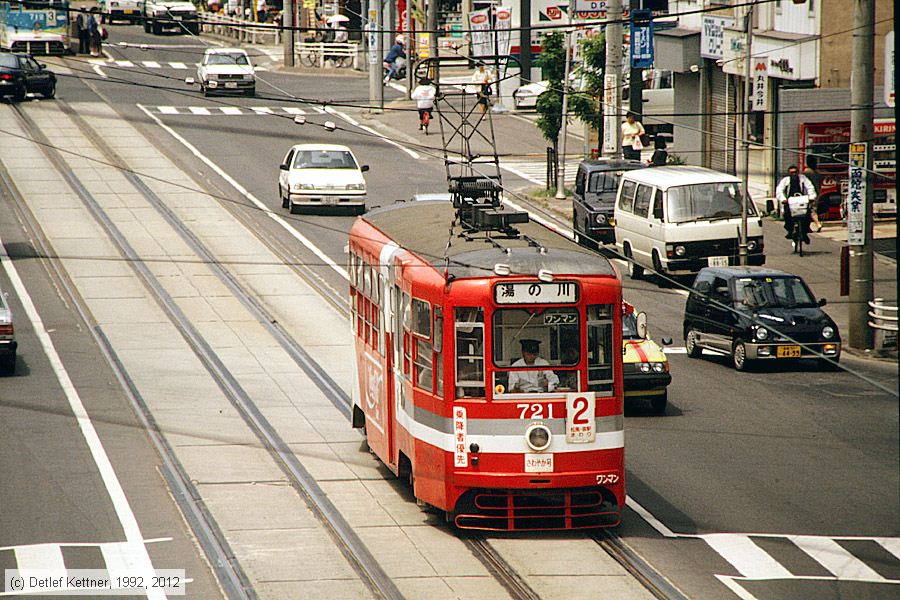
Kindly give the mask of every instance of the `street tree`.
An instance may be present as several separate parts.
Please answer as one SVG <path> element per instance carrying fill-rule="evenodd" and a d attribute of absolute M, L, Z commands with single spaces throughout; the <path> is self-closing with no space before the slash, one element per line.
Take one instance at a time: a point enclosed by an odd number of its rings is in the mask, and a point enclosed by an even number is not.
<path fill-rule="evenodd" d="M 558 161 L 557 144 L 562 122 L 562 87 L 565 74 L 565 61 L 564 34 L 560 32 L 551 32 L 543 36 L 541 54 L 537 65 L 542 69 L 543 77 L 548 83 L 548 89 L 538 97 L 536 104 L 536 110 L 539 115 L 536 123 L 544 138 L 552 144 L 554 155 Z"/>
<path fill-rule="evenodd" d="M 568 112 L 578 118 L 593 129 L 598 130 L 602 139 L 603 115 L 601 100 L 603 96 L 604 87 L 603 74 L 606 57 L 606 48 L 605 37 L 602 31 L 581 39 L 581 47 L 582 63 L 577 74 L 581 76 L 582 84 L 581 89 L 575 93 L 571 93 L 568 102 Z"/>

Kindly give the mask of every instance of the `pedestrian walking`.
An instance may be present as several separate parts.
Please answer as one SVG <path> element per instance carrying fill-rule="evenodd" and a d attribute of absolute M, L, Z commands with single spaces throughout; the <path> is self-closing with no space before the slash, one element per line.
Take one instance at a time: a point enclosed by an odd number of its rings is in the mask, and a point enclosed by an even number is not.
<path fill-rule="evenodd" d="M 806 167 L 802 173 L 811 183 L 815 191 L 815 197 L 810 199 L 810 216 L 811 220 L 815 225 L 815 232 L 821 231 L 822 227 L 819 219 L 817 207 L 819 194 L 821 189 L 821 175 L 817 170 L 817 156 L 809 154 L 806 158 Z"/>
<path fill-rule="evenodd" d="M 267 20 L 267 14 L 268 8 L 266 0 L 256 0 L 256 11 L 257 21 L 264 24 Z"/>
<path fill-rule="evenodd" d="M 668 154 L 666 149 L 667 145 L 665 139 L 658 135 L 654 137 L 654 151 L 650 161 L 650 166 L 664 166 L 667 164 Z"/>
<path fill-rule="evenodd" d="M 86 54 L 90 52 L 90 32 L 88 24 L 89 20 L 89 16 L 84 13 L 82 8 L 80 9 L 76 18 L 76 27 L 79 43 L 78 54 Z"/>
<path fill-rule="evenodd" d="M 645 147 L 642 139 L 646 135 L 642 124 L 636 120 L 634 113 L 629 112 L 626 117 L 626 121 L 621 124 L 623 158 L 628 159 L 640 160 L 641 156 L 641 150 Z"/>
<path fill-rule="evenodd" d="M 94 57 L 98 57 L 101 56 L 101 35 L 99 21 L 96 17 L 98 10 L 97 8 L 92 8 L 88 20 L 90 55 Z"/>
<path fill-rule="evenodd" d="M 492 92 L 491 85 L 493 79 L 490 71 L 486 69 L 484 63 L 480 63 L 477 68 L 472 77 L 472 82 L 476 87 L 476 92 L 478 95 L 478 103 L 480 106 L 482 114 L 486 112 Z"/>
<path fill-rule="evenodd" d="M 792 215 L 788 198 L 799 196 L 807 196 L 809 202 L 808 211 L 816 196 L 816 192 L 810 180 L 804 175 L 799 173 L 796 165 L 790 165 L 788 169 L 788 175 L 783 178 L 776 187 L 776 199 L 783 204 L 782 208 L 786 233 L 785 238 L 792 239 L 795 217 L 802 217 L 802 215 Z M 808 231 L 802 231 L 803 243 L 809 244 Z M 805 218 L 801 222 L 805 224 Z"/>

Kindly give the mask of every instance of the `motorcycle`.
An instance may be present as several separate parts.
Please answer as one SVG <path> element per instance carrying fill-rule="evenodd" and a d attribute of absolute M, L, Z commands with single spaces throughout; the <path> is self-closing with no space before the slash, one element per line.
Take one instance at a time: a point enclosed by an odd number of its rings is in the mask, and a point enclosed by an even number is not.
<path fill-rule="evenodd" d="M 396 68 L 396 72 L 392 75 L 389 76 L 390 71 L 390 67 L 389 63 L 383 63 L 383 79 L 384 83 L 388 83 L 390 79 L 399 80 L 405 80 L 407 72 L 406 61 L 403 57 L 399 57 L 395 60 Z"/>

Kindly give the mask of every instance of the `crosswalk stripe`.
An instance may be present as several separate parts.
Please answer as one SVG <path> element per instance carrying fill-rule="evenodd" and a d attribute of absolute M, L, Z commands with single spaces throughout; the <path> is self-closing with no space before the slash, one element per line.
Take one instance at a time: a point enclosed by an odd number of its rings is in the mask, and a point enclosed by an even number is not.
<path fill-rule="evenodd" d="M 46 570 L 57 571 L 65 571 L 66 568 L 61 549 L 58 544 L 45 543 L 26 546 L 17 546 L 14 551 L 17 567 L 20 571 Z"/>
<path fill-rule="evenodd" d="M 179 114 L 179 113 L 178 109 L 173 106 L 159 106 L 158 109 L 160 113 L 165 114 Z"/>
<path fill-rule="evenodd" d="M 282 110 L 288 114 L 293 115 L 302 115 L 306 114 L 304 110 L 300 108 L 294 107 L 286 107 Z"/>
<path fill-rule="evenodd" d="M 788 537 L 793 543 L 837 577 L 844 580 L 875 581 L 884 581 L 883 577 L 849 552 L 832 539 L 818 536 L 801 536 L 793 535 Z"/>
<path fill-rule="evenodd" d="M 749 536 L 741 534 L 729 534 L 707 534 L 699 536 L 724 558 L 744 577 L 756 579 L 784 579 L 793 578 L 792 574 L 771 556 L 751 540 Z"/>
<path fill-rule="evenodd" d="M 188 66 L 184 64 L 186 63 L 180 62 L 169 62 L 170 66 L 175 69 L 188 69 Z"/>
<path fill-rule="evenodd" d="M 116 66 L 121 67 L 134 67 L 134 63 L 132 61 L 126 60 L 116 60 L 115 62 Z"/>
<path fill-rule="evenodd" d="M 161 66 L 158 62 L 154 61 L 142 61 L 143 66 L 147 67 L 148 68 L 161 68 Z"/>
<path fill-rule="evenodd" d="M 900 559 L 900 538 L 877 538 L 876 542 L 897 558 Z"/>
<path fill-rule="evenodd" d="M 251 110 L 258 114 L 273 114 L 273 112 L 271 108 L 265 107 L 250 107 Z"/>
<path fill-rule="evenodd" d="M 189 109 L 193 114 L 198 115 L 211 115 L 210 110 L 204 107 L 189 107 Z"/>
<path fill-rule="evenodd" d="M 244 113 L 237 107 L 221 107 L 220 109 L 223 114 L 228 115 L 241 115 Z"/>
<path fill-rule="evenodd" d="M 520 177 L 538 185 L 542 185 L 546 183 L 546 162 L 542 161 L 500 161 L 501 168 Z M 571 182 L 574 178 L 577 172 L 578 164 L 565 164 L 565 176 L 566 180 Z"/>

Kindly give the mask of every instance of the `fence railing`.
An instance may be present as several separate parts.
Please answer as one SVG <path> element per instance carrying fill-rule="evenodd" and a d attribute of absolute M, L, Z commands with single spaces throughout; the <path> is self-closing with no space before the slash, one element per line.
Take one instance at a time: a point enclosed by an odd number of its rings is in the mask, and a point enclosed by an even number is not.
<path fill-rule="evenodd" d="M 298 63 L 304 66 L 322 68 L 329 64 L 339 68 L 358 68 L 360 52 L 360 43 L 314 42 L 302 42 L 295 45 L 295 52 Z"/>
<path fill-rule="evenodd" d="M 254 44 L 272 45 L 276 46 L 281 44 L 281 29 L 274 25 L 268 27 L 264 24 L 249 20 L 219 13 L 201 12 L 202 31 L 234 39 L 242 42 Z"/>
<path fill-rule="evenodd" d="M 875 348 L 878 350 L 886 350 L 897 349 L 898 317 L 898 307 L 885 304 L 882 298 L 876 298 L 868 303 L 870 309 L 868 313 L 869 318 L 868 325 L 874 329 L 875 337 Z"/>

